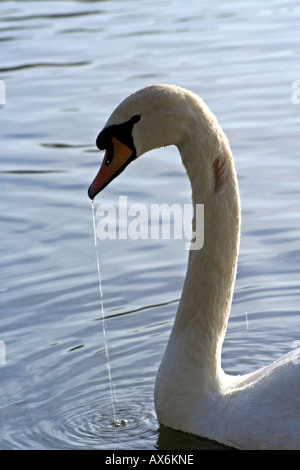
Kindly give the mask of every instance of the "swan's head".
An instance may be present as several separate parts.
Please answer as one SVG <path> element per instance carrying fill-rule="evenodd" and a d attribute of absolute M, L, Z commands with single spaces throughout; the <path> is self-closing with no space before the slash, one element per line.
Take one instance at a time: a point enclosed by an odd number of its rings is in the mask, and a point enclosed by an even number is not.
<path fill-rule="evenodd" d="M 96 145 L 101 150 L 105 150 L 105 155 L 99 171 L 88 191 L 88 195 L 92 199 L 117 176 L 125 169 L 128 164 L 149 150 L 174 144 L 178 145 L 185 131 L 185 127 L 189 127 L 189 115 L 192 116 L 191 99 L 192 93 L 181 88 L 170 85 L 153 85 L 142 89 L 131 95 L 122 102 L 111 115 L 104 128 L 97 137 Z"/>

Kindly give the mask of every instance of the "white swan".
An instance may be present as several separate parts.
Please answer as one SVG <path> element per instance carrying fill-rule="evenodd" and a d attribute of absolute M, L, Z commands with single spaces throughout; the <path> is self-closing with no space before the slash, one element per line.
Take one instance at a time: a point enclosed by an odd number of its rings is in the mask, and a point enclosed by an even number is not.
<path fill-rule="evenodd" d="M 205 240 L 202 250 L 190 250 L 187 272 L 182 294 L 172 332 L 157 376 L 155 388 L 155 407 L 159 422 L 171 428 L 203 436 L 239 449 L 300 449 L 300 349 L 293 351 L 274 363 L 255 372 L 241 376 L 229 376 L 221 369 L 221 351 L 231 306 L 239 245 L 240 223 L 240 205 L 238 188 L 233 159 L 227 139 L 214 116 L 198 96 L 187 90 L 169 85 L 153 85 L 140 90 L 123 101 L 112 114 L 97 140 L 97 146 L 106 152 L 101 168 L 89 189 L 89 195 L 92 199 L 135 158 L 152 149 L 173 144 L 177 146 L 191 183 L 193 204 L 205 204 Z"/>

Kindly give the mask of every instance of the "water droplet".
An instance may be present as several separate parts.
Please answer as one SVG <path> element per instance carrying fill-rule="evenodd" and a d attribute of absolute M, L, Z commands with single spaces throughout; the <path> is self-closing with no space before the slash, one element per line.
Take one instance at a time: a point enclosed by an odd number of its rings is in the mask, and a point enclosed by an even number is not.
<path fill-rule="evenodd" d="M 128 422 L 128 420 L 124 419 L 117 419 L 113 421 L 113 424 L 116 428 L 117 427 L 125 426 Z"/>
<path fill-rule="evenodd" d="M 104 339 L 104 345 L 106 354 L 107 364 L 108 376 L 110 391 L 113 416 L 114 423 L 117 423 L 119 421 L 115 415 L 115 396 L 114 387 L 111 375 L 110 363 L 109 356 L 109 350 L 106 338 L 106 329 L 104 311 L 102 286 L 101 279 L 100 264 L 99 255 L 97 247 L 97 239 L 95 217 L 94 202 L 92 199 L 92 215 L 93 221 L 94 241 L 96 252 L 96 259 L 98 275 L 99 290 L 100 298 L 101 314 L 103 335 Z M 116 427 L 120 425 L 115 424 Z"/>

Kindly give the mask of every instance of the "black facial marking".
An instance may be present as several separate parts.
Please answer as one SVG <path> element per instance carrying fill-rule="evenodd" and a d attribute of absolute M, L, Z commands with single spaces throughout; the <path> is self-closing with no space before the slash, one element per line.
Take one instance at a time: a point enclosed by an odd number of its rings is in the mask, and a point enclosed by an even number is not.
<path fill-rule="evenodd" d="M 142 118 L 138 115 L 136 115 L 126 122 L 116 125 L 112 125 L 108 127 L 103 129 L 98 136 L 96 140 L 96 144 L 99 149 L 102 150 L 108 149 L 107 156 L 106 164 L 108 165 L 112 160 L 113 152 L 113 146 L 112 142 L 111 137 L 114 137 L 129 148 L 135 153 L 135 149 L 133 140 L 132 136 L 132 132 L 134 124 L 138 122 Z"/>
<path fill-rule="evenodd" d="M 106 156 L 105 165 L 109 165 L 111 162 L 113 158 L 114 147 L 111 141 L 107 148 L 107 152 Z"/>

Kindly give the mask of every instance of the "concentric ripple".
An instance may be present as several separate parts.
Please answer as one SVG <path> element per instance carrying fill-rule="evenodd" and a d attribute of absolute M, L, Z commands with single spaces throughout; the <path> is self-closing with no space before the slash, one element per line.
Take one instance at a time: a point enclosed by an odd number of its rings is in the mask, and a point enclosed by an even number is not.
<path fill-rule="evenodd" d="M 54 438 L 55 445 L 64 448 L 129 449 L 133 440 L 139 448 L 143 448 L 148 445 L 148 449 L 152 447 L 157 428 L 156 418 L 150 405 L 146 408 L 148 402 L 136 401 L 131 398 L 130 403 L 119 403 L 116 407 L 116 414 L 119 426 L 117 426 L 113 419 L 110 403 L 102 404 L 97 403 L 97 406 L 86 402 L 79 410 L 77 406 L 72 406 L 64 410 L 64 416 L 60 417 L 59 425 L 57 427 L 53 421 L 53 426 L 48 437 L 48 446 L 51 447 L 51 438 Z M 50 428 L 48 420 L 46 423 L 46 429 Z"/>
<path fill-rule="evenodd" d="M 78 389 L 65 391 L 66 400 L 60 400 L 59 406 L 55 406 L 56 398 L 43 402 L 33 406 L 25 401 L 7 409 L 7 421 L 3 415 L 2 429 L 5 434 L 5 449 L 103 449 L 107 450 L 118 449 L 130 449 L 135 441 L 135 448 L 150 449 L 155 445 L 158 426 L 150 397 L 130 396 L 130 402 L 125 394 L 121 396 L 115 407 L 118 425 L 114 422 L 111 403 L 107 394 L 103 393 L 103 398 L 99 397 L 99 390 L 96 398 L 93 387 L 89 387 L 78 396 Z M 26 434 L 17 434 L 12 431 L 20 426 L 23 430 L 26 424 L 27 429 Z M 76 397 L 71 393 L 76 392 Z"/>

